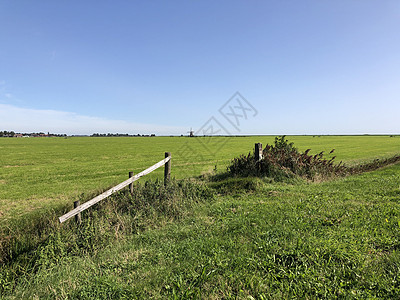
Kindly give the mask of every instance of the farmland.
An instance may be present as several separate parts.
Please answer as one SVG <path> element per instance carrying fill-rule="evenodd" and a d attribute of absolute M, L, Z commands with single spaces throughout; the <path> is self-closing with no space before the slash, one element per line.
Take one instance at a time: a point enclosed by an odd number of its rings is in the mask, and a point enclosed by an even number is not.
<path fill-rule="evenodd" d="M 0 139 L 0 206 L 1 222 L 19 217 L 43 209 L 53 209 L 60 208 L 83 194 L 92 194 L 126 179 L 129 171 L 139 172 L 163 158 L 166 151 L 172 152 L 173 160 L 172 175 L 179 179 L 211 172 L 215 169 L 222 171 L 233 157 L 252 150 L 256 141 L 265 144 L 273 142 L 274 136 L 249 136 L 245 137 L 233 137 L 193 138 L 181 137 L 89 138 L 82 137 L 64 138 Z M 334 148 L 337 162 L 342 160 L 349 164 L 390 156 L 400 151 L 400 138 L 385 136 L 294 136 L 289 138 L 301 151 L 311 147 L 312 152 L 329 151 Z M 150 174 L 148 178 L 160 178 L 162 169 Z"/>
<path fill-rule="evenodd" d="M 400 165 L 396 164 L 371 172 L 319 182 L 302 180 L 277 182 L 266 177 L 226 178 L 215 180 L 206 176 L 192 181 L 173 180 L 166 188 L 157 178 L 162 178 L 161 170 L 149 176 L 150 182 L 143 178 L 135 186 L 134 195 L 124 192 L 98 204 L 83 214 L 83 221 L 80 227 L 70 221 L 60 227 L 56 220 L 63 207 L 84 192 L 86 196 L 125 179 L 130 165 L 135 173 L 162 159 L 165 151 L 173 152 L 173 175 L 179 178 L 224 172 L 228 163 L 234 156 L 251 151 L 255 142 L 272 143 L 274 136 L 250 137 L 214 138 L 207 140 L 179 137 L 135 138 L 91 138 L 12 140 L 1 140 L 2 162 L 1 180 L 6 181 L 9 192 L 2 188 L 3 223 L 24 224 L 22 229 L 12 228 L 14 241 L 7 261 L 0 270 L 0 296 L 12 299 L 30 298 L 83 299 L 169 298 L 176 299 L 278 299 L 299 298 L 394 299 L 399 295 L 400 201 Z M 313 153 L 335 149 L 334 155 L 350 165 L 399 154 L 400 138 L 384 136 L 331 136 L 311 137 L 289 137 L 302 151 L 311 148 Z M 46 217 L 35 221 L 34 212 L 47 211 Z M 11 239 L 5 230 L 4 242 Z M 193 151 L 181 151 L 182 147 Z"/>

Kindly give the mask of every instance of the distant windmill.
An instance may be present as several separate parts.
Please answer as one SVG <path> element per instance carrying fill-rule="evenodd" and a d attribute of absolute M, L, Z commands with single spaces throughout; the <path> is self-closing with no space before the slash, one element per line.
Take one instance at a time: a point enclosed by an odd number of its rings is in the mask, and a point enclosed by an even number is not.
<path fill-rule="evenodd" d="M 194 132 L 191 127 L 190 131 L 186 132 L 189 133 L 189 137 L 194 137 Z"/>

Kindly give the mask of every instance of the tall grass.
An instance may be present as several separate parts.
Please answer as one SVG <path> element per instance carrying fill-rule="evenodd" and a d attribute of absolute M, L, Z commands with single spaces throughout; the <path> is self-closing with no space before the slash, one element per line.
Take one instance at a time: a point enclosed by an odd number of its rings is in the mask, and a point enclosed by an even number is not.
<path fill-rule="evenodd" d="M 111 246 L 114 241 L 123 239 L 127 236 L 180 219 L 190 213 L 190 209 L 199 202 L 208 201 L 214 197 L 214 191 L 202 182 L 190 180 L 172 180 L 166 185 L 160 180 L 136 184 L 132 194 L 125 190 L 112 196 L 86 211 L 82 213 L 82 222 L 79 226 L 72 221 L 59 225 L 56 216 L 61 214 L 54 211 L 31 220 L 30 224 L 16 224 L 12 227 L 2 228 L 0 238 L 0 262 L 2 266 L 0 273 L 0 295 L 12 291 L 13 287 L 21 277 L 34 274 L 42 269 L 55 267 L 62 260 L 68 257 L 87 255 L 95 255 L 98 251 Z"/>
<path fill-rule="evenodd" d="M 328 159 L 325 157 L 324 150 L 314 155 L 308 154 L 312 149 L 308 149 L 302 152 L 295 147 L 293 142 L 289 142 L 284 135 L 280 137 L 276 137 L 273 145 L 267 144 L 262 152 L 263 156 L 261 160 L 256 161 L 254 154 L 250 152 L 248 155 L 241 155 L 231 161 L 227 168 L 229 174 L 233 176 L 264 176 L 272 178 L 277 181 L 282 181 L 289 178 L 293 178 L 297 176 L 312 180 L 319 179 L 323 179 L 360 173 L 377 169 L 384 166 L 400 161 L 400 155 L 396 155 L 388 158 L 380 159 L 376 159 L 371 162 L 359 164 L 351 166 L 346 166 L 341 160 L 337 165 L 335 162 L 336 155 Z M 334 148 L 328 153 L 331 155 L 335 152 Z"/>

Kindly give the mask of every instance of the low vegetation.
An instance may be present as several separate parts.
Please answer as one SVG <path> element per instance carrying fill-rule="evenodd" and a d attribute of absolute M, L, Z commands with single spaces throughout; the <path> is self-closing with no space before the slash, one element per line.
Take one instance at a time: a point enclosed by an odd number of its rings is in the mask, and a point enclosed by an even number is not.
<path fill-rule="evenodd" d="M 334 164 L 335 156 L 328 160 L 324 156 L 324 151 L 314 155 L 308 155 L 311 149 L 307 149 L 305 152 L 301 152 L 295 147 L 293 142 L 290 142 L 283 136 L 275 138 L 274 145 L 266 145 L 262 152 L 262 158 L 257 161 L 253 152 L 246 155 L 242 155 L 232 160 L 232 162 L 228 167 L 229 173 L 234 176 L 265 176 L 273 178 L 280 181 L 284 178 L 292 178 L 295 176 L 299 176 L 314 180 L 316 176 L 325 177 L 342 174 L 346 172 L 346 168 L 342 163 Z M 335 150 L 330 150 L 331 155 Z"/>
<path fill-rule="evenodd" d="M 112 186 L 127 179 L 129 170 L 138 173 L 164 158 L 164 152 L 171 152 L 173 159 L 172 175 L 179 179 L 198 176 L 202 174 L 212 174 L 213 170 L 224 171 L 232 159 L 251 150 L 257 141 L 265 145 L 274 143 L 274 136 L 247 136 L 245 137 L 215 137 L 211 138 L 201 137 L 190 138 L 186 137 L 121 137 L 99 138 L 85 137 L 51 138 L 0 138 L 0 227 L 21 219 L 29 219 L 48 210 L 59 210 L 77 200 L 82 193 L 96 193 L 108 186 Z M 294 142 L 300 152 L 311 148 L 310 156 L 325 150 L 328 159 L 335 155 L 337 161 L 343 160 L 349 166 L 372 161 L 376 158 L 388 158 L 400 150 L 400 139 L 386 136 L 290 136 L 289 140 Z M 145 177 L 148 179 L 162 178 L 162 170 L 158 170 Z M 336 149 L 333 154 L 328 154 L 332 148 Z"/>
<path fill-rule="evenodd" d="M 337 165 L 335 162 L 336 155 L 328 159 L 324 157 L 324 150 L 314 155 L 309 154 L 312 149 L 308 149 L 302 152 L 295 147 L 293 142 L 289 142 L 284 135 L 280 137 L 276 137 L 273 145 L 266 145 L 262 152 L 262 156 L 260 160 L 255 160 L 255 155 L 252 151 L 247 155 L 242 155 L 233 159 L 227 168 L 230 175 L 235 176 L 264 176 L 269 177 L 277 181 L 281 181 L 289 178 L 293 178 L 297 176 L 312 180 L 331 178 L 335 176 L 342 176 L 370 171 L 400 161 L 400 155 L 396 155 L 388 158 L 380 159 L 376 159 L 371 162 L 350 166 L 346 166 L 341 160 Z M 332 149 L 328 154 L 333 154 L 336 149 Z"/>
<path fill-rule="evenodd" d="M 273 161 L 277 171 L 266 173 L 256 169 L 256 173 L 247 172 L 235 173 L 228 167 L 228 173 L 183 180 L 172 180 L 168 186 L 156 180 L 135 184 L 134 194 L 124 191 L 97 204 L 82 214 L 82 222 L 79 226 L 72 220 L 60 226 L 55 218 L 68 209 L 50 210 L 17 226 L 1 227 L 3 251 L 0 273 L 0 297 L 7 299 L 37 298 L 76 299 L 139 299 L 146 298 L 165 299 L 286 299 L 290 298 L 313 299 L 335 298 L 352 299 L 395 299 L 400 293 L 400 188 L 400 166 L 395 158 L 375 161 L 362 167 L 340 165 L 352 176 L 322 176 L 326 169 L 290 166 L 282 152 L 282 148 L 301 157 L 307 156 L 283 138 L 278 138 L 272 146 L 267 146 L 264 157 L 271 156 L 265 161 Z M 317 165 L 334 161 L 328 152 L 328 158 L 318 155 L 314 160 L 320 159 Z M 276 161 L 285 162 L 286 173 L 281 173 Z M 81 201 L 93 195 L 81 195 Z M 384 167 L 372 172 L 360 172 Z M 330 179 L 313 181 L 317 177 Z M 280 159 L 272 158 L 274 152 Z"/>
<path fill-rule="evenodd" d="M 117 240 L 140 233 L 147 229 L 159 227 L 170 222 L 180 220 L 188 214 L 191 208 L 200 202 L 208 201 L 214 197 L 214 192 L 207 185 L 186 180 L 177 181 L 173 180 L 165 187 L 163 182 L 158 180 L 136 185 L 133 194 L 126 191 L 116 194 L 89 210 L 83 213 L 83 221 L 78 227 L 73 221 L 63 225 L 59 225 L 55 213 L 31 220 L 30 230 L 26 230 L 26 224 L 22 224 L 18 227 L 1 229 L 0 242 L 0 262 L 3 266 L 0 272 L 0 292 L 4 295 L 11 291 L 16 284 L 28 274 L 33 275 L 44 269 L 53 268 L 66 257 L 89 256 L 95 255 L 99 250 L 109 247 Z"/>

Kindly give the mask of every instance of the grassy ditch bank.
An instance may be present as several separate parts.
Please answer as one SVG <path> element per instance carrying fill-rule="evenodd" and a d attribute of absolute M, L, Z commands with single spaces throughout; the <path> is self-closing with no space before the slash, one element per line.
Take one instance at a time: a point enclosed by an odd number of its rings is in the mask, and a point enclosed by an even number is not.
<path fill-rule="evenodd" d="M 187 182 L 181 188 L 177 182 L 177 192 L 169 204 L 160 204 L 150 195 L 160 195 L 161 184 L 144 184 L 140 194 L 154 200 L 151 206 L 141 210 L 142 196 L 136 198 L 123 194 L 109 200 L 84 216 L 82 225 L 78 228 L 72 222 L 62 229 L 50 233 L 34 250 L 19 254 L 14 260 L 3 265 L 1 270 L 2 296 L 6 298 L 52 298 L 67 299 L 110 298 L 117 299 L 150 297 L 154 298 L 213 299 L 240 298 L 272 299 L 303 298 L 343 298 L 358 299 L 373 298 L 394 299 L 399 294 L 400 250 L 400 164 L 375 171 L 319 183 L 304 181 L 288 183 L 253 177 L 224 179 L 207 186 L 202 183 Z M 131 211 L 125 207 L 126 203 L 136 203 L 137 209 Z M 183 193 L 192 197 L 182 198 Z"/>

